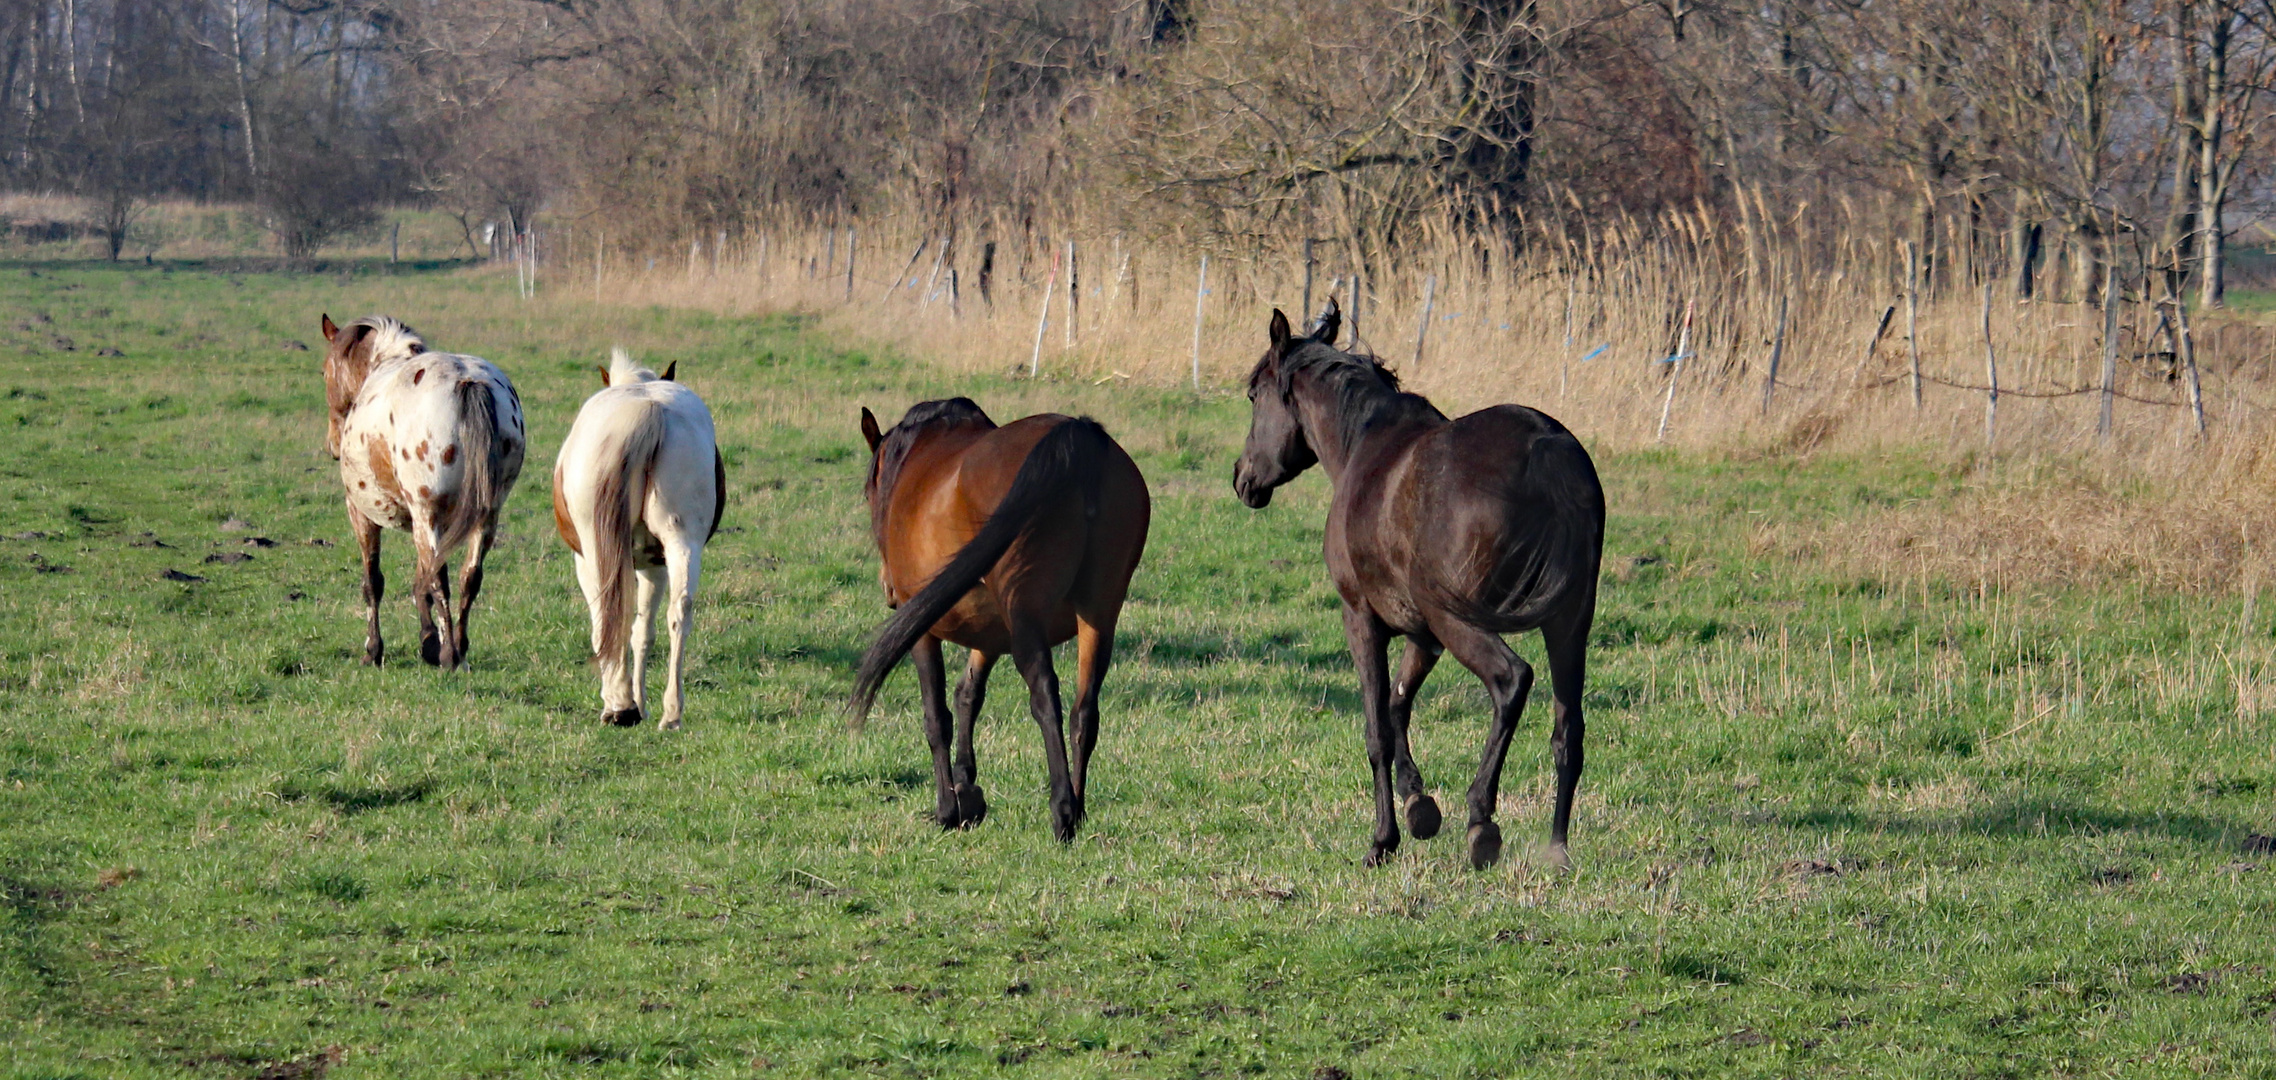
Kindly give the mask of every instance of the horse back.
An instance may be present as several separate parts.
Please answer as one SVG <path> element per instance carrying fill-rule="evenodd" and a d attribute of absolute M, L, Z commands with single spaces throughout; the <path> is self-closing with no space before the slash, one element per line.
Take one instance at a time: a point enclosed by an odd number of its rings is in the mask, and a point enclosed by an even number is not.
<path fill-rule="evenodd" d="M 1522 406 L 1502 405 L 1462 416 L 1418 438 L 1398 501 L 1410 532 L 1408 585 L 1417 600 L 1484 628 L 1506 633 L 1531 628 L 1570 603 L 1593 596 L 1600 562 L 1605 518 L 1604 495 L 1591 458 L 1572 433 L 1548 415 Z"/>
<path fill-rule="evenodd" d="M 399 529 L 430 528 L 439 547 L 462 531 L 470 512 L 494 513 L 518 477 L 527 441 L 518 397 L 501 371 L 478 357 L 429 352 L 385 363 L 367 378 L 346 418 L 341 439 L 341 471 L 350 498 L 372 519 Z"/>

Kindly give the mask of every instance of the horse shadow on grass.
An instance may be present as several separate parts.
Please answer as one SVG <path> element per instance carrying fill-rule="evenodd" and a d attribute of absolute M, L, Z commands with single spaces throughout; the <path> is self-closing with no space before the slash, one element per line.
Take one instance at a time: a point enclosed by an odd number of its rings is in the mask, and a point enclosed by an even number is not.
<path fill-rule="evenodd" d="M 2198 814 L 2145 810 L 2112 810 L 2026 792 L 1957 814 L 1881 813 L 1841 808 L 1814 808 L 1780 816 L 1776 821 L 1789 827 L 1827 832 L 1881 832 L 1918 835 L 1976 835 L 2004 839 L 2056 836 L 2131 834 L 2226 847 L 2240 842 L 2249 829 L 2229 820 Z"/>

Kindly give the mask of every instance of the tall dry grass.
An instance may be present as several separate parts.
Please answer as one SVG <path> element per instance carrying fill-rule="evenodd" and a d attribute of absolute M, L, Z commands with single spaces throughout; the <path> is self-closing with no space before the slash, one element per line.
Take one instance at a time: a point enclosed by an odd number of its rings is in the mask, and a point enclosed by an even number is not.
<path fill-rule="evenodd" d="M 1579 240 L 1518 253 L 1448 232 L 1385 244 L 1316 243 L 1311 307 L 1335 291 L 1345 306 L 1346 346 L 1372 352 L 1451 413 L 1515 401 L 1555 414 L 1601 454 L 1665 446 L 1762 462 L 1823 453 L 1918 453 L 1953 469 L 1957 495 L 1830 520 L 1766 522 L 1763 549 L 1897 578 L 1929 576 L 1988 584 L 2132 579 L 2178 588 L 2256 587 L 2265 576 L 2261 541 L 2276 520 L 2262 465 L 2276 399 L 2267 364 L 2276 333 L 2244 319 L 2195 313 L 2191 328 L 2206 420 L 2199 434 L 2161 285 L 2121 279 L 2111 428 L 2102 434 L 2103 309 L 2062 296 L 2071 268 L 2049 264 L 2040 275 L 2042 299 L 2020 300 L 1995 260 L 1939 267 L 1908 313 L 1905 245 L 1855 227 L 1810 234 L 1804 209 L 1781 214 L 1765 200 L 1736 228 L 1703 213 L 1592 228 Z M 695 240 L 669 256 L 612 259 L 599 229 L 554 237 L 539 271 L 542 289 L 612 301 L 750 313 L 801 310 L 837 337 L 890 347 L 954 369 L 1170 386 L 1194 383 L 1205 393 L 1236 392 L 1264 346 L 1270 310 L 1300 311 L 1305 269 L 1298 241 L 1214 247 L 1069 229 L 1053 240 L 1000 244 L 983 297 L 977 242 L 950 253 L 913 218 Z M 2000 369 L 1996 424 L 1987 422 L 1987 344 Z M 1768 366 L 1775 350 L 1779 374 L 1765 401 Z"/>

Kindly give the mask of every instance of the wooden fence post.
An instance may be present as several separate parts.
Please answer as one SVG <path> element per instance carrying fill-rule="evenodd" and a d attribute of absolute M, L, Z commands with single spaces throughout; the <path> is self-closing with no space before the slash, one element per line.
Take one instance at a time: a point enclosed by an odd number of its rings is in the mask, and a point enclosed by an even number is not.
<path fill-rule="evenodd" d="M 1065 346 L 1071 349 L 1076 343 L 1078 329 L 1080 285 L 1077 242 L 1070 238 L 1065 244 L 1065 257 L 1068 285 L 1065 323 L 1063 329 Z"/>
<path fill-rule="evenodd" d="M 1987 447 L 1996 443 L 1996 424 L 1999 384 L 1995 350 L 1993 342 L 1991 317 L 1992 307 L 1992 286 L 1988 281 L 1983 288 L 1982 322 L 1987 370 L 1986 439 Z"/>
<path fill-rule="evenodd" d="M 845 283 L 845 299 L 851 301 L 855 279 L 856 249 L 858 234 L 855 227 L 849 225 L 847 229 L 846 254 L 847 261 Z"/>
<path fill-rule="evenodd" d="M 1416 373 L 1421 371 L 1428 326 L 1433 313 L 1436 281 L 1434 274 L 1426 277 L 1426 286 L 1422 313 L 1418 325 L 1413 366 Z"/>
<path fill-rule="evenodd" d="M 1055 257 L 1050 276 L 1043 291 L 1042 302 L 1031 356 L 1030 371 L 1030 378 L 1039 377 L 1040 352 L 1048 322 L 1048 313 L 1055 294 L 1060 265 L 1057 251 Z"/>
<path fill-rule="evenodd" d="M 605 250 L 605 231 L 599 234 L 596 243 L 594 277 L 595 299 L 596 304 L 601 303 L 602 295 L 603 258 Z"/>
<path fill-rule="evenodd" d="M 1192 385 L 1196 393 L 1200 391 L 1199 365 L 1204 311 L 1204 302 L 1207 292 L 1208 256 L 1204 253 L 1201 257 L 1197 285 L 1191 363 Z"/>
<path fill-rule="evenodd" d="M 1766 417 L 1770 410 L 1781 363 L 1788 316 L 1788 296 L 1782 292 L 1772 347 L 1763 389 L 1762 412 Z"/>
<path fill-rule="evenodd" d="M 1919 277 L 1917 241 L 1907 241 L 1905 247 L 1907 278 L 1905 298 L 1907 315 L 1906 334 L 1911 391 L 1913 407 L 1917 411 L 1923 407 L 1923 384 L 1917 338 L 1917 326 Z"/>
<path fill-rule="evenodd" d="M 1672 410 L 1672 402 L 1685 358 L 1689 349 L 1689 339 L 1692 327 L 1695 300 L 1687 300 L 1686 307 L 1679 334 L 1679 340 L 1675 354 L 1667 361 L 1672 365 L 1662 411 L 1655 436 L 1655 442 L 1663 441 Z"/>
<path fill-rule="evenodd" d="M 2186 302 L 2180 295 L 2176 286 L 2169 280 L 2169 295 L 2174 306 L 2181 353 L 2187 378 L 2190 405 L 2199 438 L 2205 437 L 2206 425 L 2199 372 L 2195 354 L 2193 336 L 2186 313 Z"/>
<path fill-rule="evenodd" d="M 2113 435 L 2114 417 L 2114 395 L 2117 363 L 2118 299 L 2118 288 L 2114 259 L 2106 263 L 2103 287 L 2103 366 L 2100 393 L 2100 406 L 2097 430 L 2097 442 L 2102 445 L 2108 445 Z"/>
<path fill-rule="evenodd" d="M 1308 317 L 1312 312 L 1312 300 L 1315 264 L 1314 252 L 1315 240 L 1307 237 L 1303 242 L 1303 283 L 1302 302 L 1300 307 L 1301 317 Z"/>

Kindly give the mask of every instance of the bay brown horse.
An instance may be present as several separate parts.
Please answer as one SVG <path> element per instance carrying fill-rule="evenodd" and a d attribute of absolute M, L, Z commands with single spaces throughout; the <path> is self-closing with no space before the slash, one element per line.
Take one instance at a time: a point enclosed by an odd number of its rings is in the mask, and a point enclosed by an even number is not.
<path fill-rule="evenodd" d="M 1144 479 L 1127 453 L 1093 420 L 1042 413 L 999 427 L 970 399 L 919 403 L 883 433 L 866 407 L 860 423 L 873 454 L 866 490 L 888 603 L 897 608 L 861 659 L 849 710 L 858 729 L 884 679 L 905 654 L 914 656 L 936 786 L 936 820 L 943 828 L 968 827 L 983 820 L 988 806 L 976 775 L 973 729 L 992 666 L 1008 653 L 1029 688 L 1029 705 L 1045 744 L 1055 836 L 1069 842 L 1085 815 L 1086 771 L 1098 737 L 1098 697 L 1109 666 L 1119 613 L 1145 543 L 1151 508 Z M 1070 760 L 1052 647 L 1076 638 L 1078 675 Z M 971 654 L 951 714 L 945 686 L 942 641 L 965 646 Z"/>
<path fill-rule="evenodd" d="M 1405 393 L 1378 361 L 1333 347 L 1341 319 L 1332 301 L 1309 337 L 1294 337 L 1284 314 L 1273 311 L 1268 347 L 1248 380 L 1253 422 L 1233 478 L 1238 497 L 1252 509 L 1269 505 L 1273 491 L 1317 462 L 1334 485 L 1324 544 L 1328 571 L 1341 596 L 1345 636 L 1358 669 L 1376 817 L 1367 865 L 1383 863 L 1400 845 L 1393 790 L 1417 839 L 1435 836 L 1442 821 L 1412 758 L 1407 731 L 1415 693 L 1443 652 L 1449 651 L 1485 683 L 1494 713 L 1478 770 L 1468 792 L 1468 855 L 1474 868 L 1498 862 L 1503 840 L 1493 819 L 1505 755 L 1533 683 L 1533 670 L 1500 635 L 1539 628 L 1550 668 L 1555 713 L 1551 745 L 1557 779 L 1549 858 L 1568 865 L 1567 838 L 1573 800 L 1583 765 L 1585 652 L 1594 614 L 1606 505 L 1592 461 L 1577 439 L 1551 416 L 1522 406 L 1498 405 L 1451 420 L 1420 395 Z M 1387 668 L 1387 645 L 1395 634 L 1408 638 L 1406 654 L 1394 681 Z"/>

